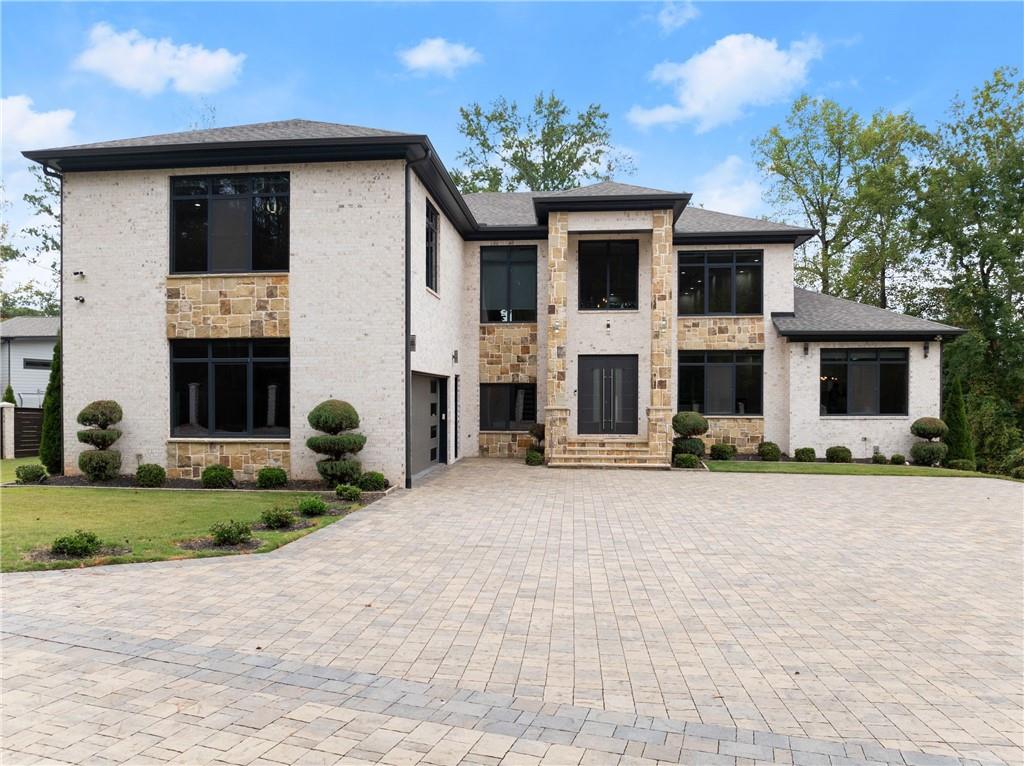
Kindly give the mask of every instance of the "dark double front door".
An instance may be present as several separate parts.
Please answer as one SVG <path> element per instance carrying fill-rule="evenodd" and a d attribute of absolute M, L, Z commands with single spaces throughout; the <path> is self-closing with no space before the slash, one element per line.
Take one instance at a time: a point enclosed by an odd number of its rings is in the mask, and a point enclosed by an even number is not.
<path fill-rule="evenodd" d="M 578 359 L 579 374 L 578 397 L 578 434 L 638 434 L 638 357 L 634 355 L 581 355 Z"/>

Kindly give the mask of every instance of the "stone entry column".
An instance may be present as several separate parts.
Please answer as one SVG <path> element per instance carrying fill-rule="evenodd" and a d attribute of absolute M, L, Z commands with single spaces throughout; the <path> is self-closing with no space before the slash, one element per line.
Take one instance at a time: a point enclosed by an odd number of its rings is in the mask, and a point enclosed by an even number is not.
<path fill-rule="evenodd" d="M 568 237 L 569 217 L 567 212 L 551 212 L 548 219 L 548 315 L 546 341 L 547 365 L 547 404 L 545 408 L 545 434 L 546 460 L 564 454 L 569 432 L 569 412 L 566 377 Z"/>
<path fill-rule="evenodd" d="M 673 231 L 673 215 L 671 210 L 661 210 L 653 212 L 651 280 L 651 322 L 650 405 L 648 409 L 648 441 L 651 455 L 663 458 L 666 463 L 670 462 L 673 433 L 671 427 L 674 378 L 674 346 L 676 339 L 674 288 L 674 261 L 672 249 Z"/>

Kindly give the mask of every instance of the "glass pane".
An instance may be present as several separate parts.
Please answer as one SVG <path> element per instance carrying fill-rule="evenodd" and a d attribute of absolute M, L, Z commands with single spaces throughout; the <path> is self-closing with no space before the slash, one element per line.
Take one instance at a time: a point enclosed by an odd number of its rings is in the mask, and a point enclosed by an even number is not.
<path fill-rule="evenodd" d="M 248 358 L 249 354 L 249 340 L 218 340 L 212 342 L 212 356 L 216 358 Z"/>
<path fill-rule="evenodd" d="M 510 266 L 510 275 L 511 321 L 536 321 L 537 309 L 536 282 L 536 260 L 514 259 Z"/>
<path fill-rule="evenodd" d="M 241 271 L 249 269 L 250 247 L 251 241 L 249 199 L 215 199 L 210 203 L 210 271 L 216 272 L 227 271 Z"/>
<path fill-rule="evenodd" d="M 483 255 L 481 265 L 481 321 L 488 322 L 507 322 L 512 321 L 511 311 L 507 305 L 508 295 L 508 270 L 505 256 L 503 252 Z"/>
<path fill-rule="evenodd" d="M 908 389 L 908 367 L 906 363 L 902 364 L 880 364 L 879 380 L 880 390 L 879 394 L 880 404 L 879 410 L 881 414 L 906 414 L 908 403 L 907 399 Z"/>
<path fill-rule="evenodd" d="M 737 364 L 736 369 L 736 414 L 762 414 L 762 366 L 758 364 Z"/>
<path fill-rule="evenodd" d="M 253 434 L 286 436 L 289 431 L 289 363 L 253 363 Z"/>
<path fill-rule="evenodd" d="M 708 271 L 708 289 L 709 301 L 708 312 L 713 313 L 732 313 L 732 268 L 711 267 Z"/>
<path fill-rule="evenodd" d="M 703 364 L 705 360 L 705 356 L 704 352 L 688 352 L 680 351 L 678 354 L 678 362 L 681 364 L 687 363 L 688 364 Z"/>
<path fill-rule="evenodd" d="M 633 247 L 625 248 L 621 246 L 614 248 L 609 260 L 609 283 L 610 289 L 607 308 L 631 310 L 638 308 L 638 257 Z M 627 250 L 622 253 L 616 253 L 615 250 Z"/>
<path fill-rule="evenodd" d="M 732 264 L 734 257 L 731 253 L 726 255 L 707 255 L 707 261 L 710 264 Z"/>
<path fill-rule="evenodd" d="M 755 265 L 737 265 L 736 270 L 736 314 L 762 314 L 762 267 Z"/>
<path fill-rule="evenodd" d="M 823 349 L 821 352 L 821 359 L 824 361 L 845 361 L 847 357 L 845 350 L 839 349 Z"/>
<path fill-rule="evenodd" d="M 873 350 L 853 350 L 849 351 L 849 361 L 872 361 L 877 359 L 877 352 Z"/>
<path fill-rule="evenodd" d="M 173 358 L 206 358 L 208 354 L 208 342 L 204 340 L 176 340 L 171 342 L 171 349 Z"/>
<path fill-rule="evenodd" d="M 512 410 L 510 415 L 512 430 L 525 430 L 536 421 L 536 399 L 535 386 L 517 385 L 512 387 Z"/>
<path fill-rule="evenodd" d="M 267 175 L 255 176 L 251 178 L 253 192 L 258 193 L 282 193 L 287 194 L 289 190 L 289 177 L 285 174 L 275 174 L 273 175 Z"/>
<path fill-rule="evenodd" d="M 849 369 L 848 414 L 876 414 L 876 386 L 878 378 L 878 366 L 874 364 L 850 364 Z"/>
<path fill-rule="evenodd" d="M 847 408 L 847 364 L 822 363 L 820 379 L 820 414 L 846 414 Z"/>
<path fill-rule="evenodd" d="M 209 182 L 207 178 L 203 177 L 186 177 L 184 178 L 175 178 L 172 182 L 172 194 L 176 196 L 204 196 L 208 194 L 209 188 Z"/>
<path fill-rule="evenodd" d="M 603 254 L 585 253 L 581 242 L 579 264 L 579 305 L 581 309 L 603 309 L 608 308 L 607 283 L 608 256 Z"/>
<path fill-rule="evenodd" d="M 704 412 L 704 366 L 680 366 L 679 371 L 679 390 L 677 408 L 680 412 L 686 410 Z"/>
<path fill-rule="evenodd" d="M 907 356 L 907 349 L 881 349 L 879 352 L 880 359 L 885 360 L 889 360 L 906 361 L 908 357 Z"/>
<path fill-rule="evenodd" d="M 735 356 L 734 352 L 708 352 L 706 356 L 707 362 L 719 364 L 726 363 L 731 363 L 735 360 Z"/>
<path fill-rule="evenodd" d="M 247 427 L 248 393 L 247 366 L 242 364 L 219 364 L 214 366 L 215 431 L 229 433 L 244 433 Z"/>
<path fill-rule="evenodd" d="M 761 253 L 757 252 L 741 252 L 736 254 L 736 259 L 737 263 L 756 264 L 761 264 L 763 261 L 763 257 Z"/>
<path fill-rule="evenodd" d="M 207 270 L 207 228 L 208 202 L 204 199 L 178 200 L 173 201 L 174 225 L 173 236 L 174 272 L 201 272 Z"/>
<path fill-rule="evenodd" d="M 287 358 L 289 355 L 289 341 L 286 339 L 282 340 L 253 340 L 253 358 Z"/>
<path fill-rule="evenodd" d="M 206 363 L 179 363 L 172 364 L 172 435 L 177 436 L 208 436 L 208 367 Z"/>
<path fill-rule="evenodd" d="M 289 263 L 289 203 L 287 197 L 255 197 L 253 201 L 253 270 L 287 270 Z"/>
<path fill-rule="evenodd" d="M 213 189 L 213 193 L 217 195 L 245 195 L 249 193 L 250 186 L 248 177 L 223 177 L 214 179 Z"/>
<path fill-rule="evenodd" d="M 480 426 L 482 430 L 508 430 L 509 390 L 507 385 L 483 384 L 480 388 L 480 402 L 481 422 Z"/>
<path fill-rule="evenodd" d="M 681 266 L 679 271 L 678 306 L 678 314 L 683 315 L 704 313 L 704 265 L 692 265 L 690 266 Z"/>
<path fill-rule="evenodd" d="M 715 365 L 706 367 L 707 387 L 707 414 L 730 414 L 734 413 L 733 369 L 732 365 Z"/>

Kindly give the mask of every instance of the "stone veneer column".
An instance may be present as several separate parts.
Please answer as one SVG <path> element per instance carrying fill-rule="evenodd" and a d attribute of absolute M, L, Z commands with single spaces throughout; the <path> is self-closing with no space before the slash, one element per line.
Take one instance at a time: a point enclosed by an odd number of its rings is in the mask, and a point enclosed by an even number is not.
<path fill-rule="evenodd" d="M 547 405 L 545 409 L 545 437 L 546 459 L 550 460 L 551 456 L 564 454 L 569 432 L 569 409 L 566 395 L 567 290 L 568 240 L 568 212 L 549 213 L 548 256 L 548 315 L 546 341 L 547 359 Z"/>
<path fill-rule="evenodd" d="M 672 251 L 673 229 L 673 215 L 671 209 L 653 212 L 651 279 L 651 346 L 650 377 L 651 395 L 648 410 L 648 438 L 650 455 L 664 458 L 665 464 L 671 461 L 672 427 L 673 347 L 676 341 L 675 316 L 673 294 L 674 260 Z"/>

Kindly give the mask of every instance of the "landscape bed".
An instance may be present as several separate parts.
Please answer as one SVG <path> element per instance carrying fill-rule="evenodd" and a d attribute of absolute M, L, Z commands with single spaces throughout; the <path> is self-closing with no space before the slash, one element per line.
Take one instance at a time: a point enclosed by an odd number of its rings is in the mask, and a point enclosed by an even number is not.
<path fill-rule="evenodd" d="M 714 472 L 753 473 L 771 473 L 837 475 L 910 476 L 925 477 L 952 477 L 1015 480 L 1005 475 L 966 471 L 937 467 L 926 467 L 911 465 L 874 464 L 869 462 L 842 463 L 779 461 L 763 461 L 756 459 L 735 459 L 726 461 L 710 460 L 704 461 L 710 471 Z"/>

